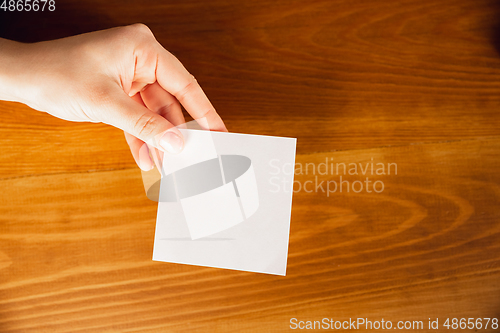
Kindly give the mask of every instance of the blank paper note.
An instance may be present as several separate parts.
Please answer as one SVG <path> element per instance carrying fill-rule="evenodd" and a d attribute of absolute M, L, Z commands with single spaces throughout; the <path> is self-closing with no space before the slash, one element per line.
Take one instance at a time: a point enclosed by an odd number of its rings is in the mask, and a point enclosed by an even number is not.
<path fill-rule="evenodd" d="M 289 138 L 181 129 L 185 139 L 185 149 L 179 154 L 164 154 L 161 185 L 156 226 L 153 260 L 281 275 L 285 275 L 287 258 L 292 200 L 293 168 L 295 161 L 296 139 Z"/>

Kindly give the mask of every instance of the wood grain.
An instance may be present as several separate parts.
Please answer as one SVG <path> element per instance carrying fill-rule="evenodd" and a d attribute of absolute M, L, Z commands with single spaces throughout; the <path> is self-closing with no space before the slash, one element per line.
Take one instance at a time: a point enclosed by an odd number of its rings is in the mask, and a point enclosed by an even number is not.
<path fill-rule="evenodd" d="M 277 332 L 290 330 L 290 317 L 307 320 L 363 318 L 394 321 L 457 318 L 500 317 L 500 208 L 500 34 L 500 7 L 496 1 L 366 1 L 260 1 L 240 3 L 221 0 L 176 2 L 154 0 L 143 2 L 90 1 L 57 3 L 56 13 L 0 13 L 0 36 L 30 42 L 137 22 L 147 23 L 163 45 L 174 53 L 199 80 L 232 132 L 298 137 L 298 163 L 373 163 L 397 163 L 397 175 L 296 174 L 297 183 L 347 180 L 384 182 L 383 192 L 308 193 L 303 190 L 294 193 L 287 277 L 283 277 L 156 262 L 151 261 L 157 205 L 146 198 L 140 176 L 120 131 L 102 124 L 79 124 L 66 122 L 15 103 L 0 102 L 0 316 L 0 332 Z"/>

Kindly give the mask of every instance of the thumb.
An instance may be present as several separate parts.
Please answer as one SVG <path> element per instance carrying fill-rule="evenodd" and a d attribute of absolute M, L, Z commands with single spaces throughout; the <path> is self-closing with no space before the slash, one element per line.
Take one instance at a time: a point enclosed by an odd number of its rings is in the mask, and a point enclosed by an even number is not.
<path fill-rule="evenodd" d="M 104 122 L 110 125 L 117 127 L 156 148 L 171 153 L 179 153 L 184 147 L 184 140 L 182 135 L 178 129 L 171 123 L 163 117 L 158 114 L 153 112 L 134 100 L 122 91 L 118 91 L 113 98 L 110 98 L 113 104 L 109 104 L 103 115 Z"/>

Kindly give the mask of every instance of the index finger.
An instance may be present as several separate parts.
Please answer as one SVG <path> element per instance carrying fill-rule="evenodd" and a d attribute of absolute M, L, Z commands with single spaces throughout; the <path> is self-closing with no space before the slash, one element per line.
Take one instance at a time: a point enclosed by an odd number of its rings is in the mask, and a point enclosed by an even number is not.
<path fill-rule="evenodd" d="M 169 52 L 161 47 L 158 54 L 156 73 L 156 78 L 161 87 L 176 97 L 178 101 L 182 104 L 189 114 L 196 120 L 201 118 L 205 118 L 206 122 L 199 122 L 203 128 L 216 131 L 227 131 L 227 130 L 221 118 L 217 113 L 202 89 L 194 77 L 186 69 L 178 59 Z"/>

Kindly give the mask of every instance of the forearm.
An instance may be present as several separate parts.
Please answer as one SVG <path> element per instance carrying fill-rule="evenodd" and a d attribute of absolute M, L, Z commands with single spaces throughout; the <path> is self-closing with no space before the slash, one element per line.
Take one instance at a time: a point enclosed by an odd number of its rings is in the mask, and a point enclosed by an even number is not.
<path fill-rule="evenodd" d="M 26 44 L 12 41 L 0 38 L 0 100 L 13 101 L 28 104 L 31 96 L 35 93 L 34 89 L 29 87 L 35 87 L 32 83 L 34 77 L 29 74 L 33 71 L 35 64 L 34 60 L 30 53 L 31 44 Z"/>

